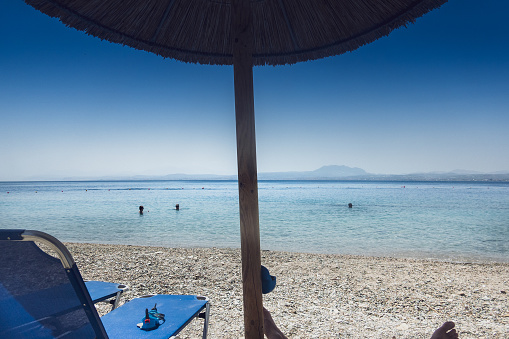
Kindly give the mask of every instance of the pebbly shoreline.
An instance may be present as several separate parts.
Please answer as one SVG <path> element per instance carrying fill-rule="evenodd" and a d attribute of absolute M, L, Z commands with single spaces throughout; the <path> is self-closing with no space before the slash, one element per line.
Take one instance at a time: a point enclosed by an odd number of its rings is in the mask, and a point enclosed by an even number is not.
<path fill-rule="evenodd" d="M 460 338 L 509 338 L 509 263 L 455 263 L 423 260 L 263 251 L 262 262 L 277 279 L 277 286 L 273 292 L 264 296 L 264 306 L 270 310 L 277 325 L 290 338 L 429 338 L 434 330 L 447 320 L 455 321 Z M 147 294 L 195 294 L 207 296 L 211 301 L 210 338 L 243 338 L 243 328 L 240 250 L 219 248 L 175 248 L 66 243 L 85 279 L 110 281 L 127 284 L 130 289 L 123 297 L 123 301 Z M 200 338 L 203 321 L 194 321 L 180 334 L 180 338 Z M 108 306 L 98 306 L 100 313 Z"/>

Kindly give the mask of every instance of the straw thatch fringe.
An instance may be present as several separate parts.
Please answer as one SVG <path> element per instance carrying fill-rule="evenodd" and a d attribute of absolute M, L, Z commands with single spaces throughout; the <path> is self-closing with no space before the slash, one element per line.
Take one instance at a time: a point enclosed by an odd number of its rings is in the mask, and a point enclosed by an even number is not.
<path fill-rule="evenodd" d="M 231 0 L 24 0 L 31 6 L 50 16 L 59 18 L 65 25 L 99 38 L 153 53 L 165 57 L 193 63 L 229 65 L 233 63 L 231 24 Z M 336 55 L 351 51 L 389 34 L 396 28 L 413 23 L 415 19 L 444 4 L 448 0 L 251 0 L 254 42 L 253 65 L 276 65 L 289 64 Z"/>
<path fill-rule="evenodd" d="M 303 61 L 314 60 L 350 52 L 362 46 L 370 43 L 382 37 L 387 36 L 394 30 L 403 26 L 405 27 L 410 23 L 414 23 L 417 18 L 443 5 L 448 0 L 433 0 L 429 1 L 414 1 L 412 5 L 399 12 L 394 14 L 392 17 L 388 17 L 383 21 L 347 38 L 335 41 L 328 44 L 323 44 L 316 47 L 302 50 L 276 54 L 254 54 L 255 65 L 273 65 L 292 64 Z"/>

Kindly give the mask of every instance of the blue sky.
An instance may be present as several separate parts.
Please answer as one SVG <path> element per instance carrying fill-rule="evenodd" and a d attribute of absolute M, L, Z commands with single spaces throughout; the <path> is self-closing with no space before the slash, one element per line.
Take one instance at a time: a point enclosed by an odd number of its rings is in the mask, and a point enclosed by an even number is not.
<path fill-rule="evenodd" d="M 463 169 L 485 172 L 509 171 L 509 40 L 508 1 L 452 0 L 441 8 L 417 20 L 416 24 L 397 30 L 389 36 L 345 55 L 283 67 L 258 67 L 254 69 L 258 165 L 259 172 L 312 170 L 332 164 L 360 167 L 369 172 L 392 174 Z M 120 175 L 153 175 L 181 173 L 235 174 L 236 168 L 233 67 L 185 64 L 100 40 L 69 28 L 18 0 L 0 1 L 0 112 L 1 118 L 0 149 L 0 180 L 23 180 Z"/>

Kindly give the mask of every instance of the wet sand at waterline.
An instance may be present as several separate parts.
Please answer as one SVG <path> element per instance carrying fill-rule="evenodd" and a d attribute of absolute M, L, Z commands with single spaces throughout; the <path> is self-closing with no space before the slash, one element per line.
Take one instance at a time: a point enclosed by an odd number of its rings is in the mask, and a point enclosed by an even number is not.
<path fill-rule="evenodd" d="M 429 338 L 434 330 L 447 320 L 454 321 L 461 338 L 509 338 L 509 263 L 457 263 L 423 260 L 267 251 L 262 251 L 262 262 L 278 280 L 274 292 L 264 295 L 264 306 L 270 310 L 276 323 L 289 338 Z M 243 338 L 243 326 L 240 249 L 215 248 L 174 248 L 66 243 L 85 279 L 110 281 L 127 284 L 131 289 L 124 295 L 122 302 L 146 294 L 195 294 L 207 296 L 211 302 L 209 338 Z M 179 338 L 200 338 L 203 321 L 196 320 L 180 334 Z M 98 306 L 100 313 L 110 308 L 106 306 Z"/>

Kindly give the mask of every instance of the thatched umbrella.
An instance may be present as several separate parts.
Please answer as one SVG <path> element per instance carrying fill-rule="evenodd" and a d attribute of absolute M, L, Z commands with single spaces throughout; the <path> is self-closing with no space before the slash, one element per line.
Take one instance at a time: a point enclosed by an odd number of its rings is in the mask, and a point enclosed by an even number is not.
<path fill-rule="evenodd" d="M 57 17 L 66 25 L 103 39 L 185 62 L 234 66 L 235 101 L 237 138 L 238 172 L 245 332 L 247 338 L 263 338 L 263 320 L 261 290 L 257 173 L 254 122 L 253 65 L 281 65 L 322 58 L 347 52 L 387 35 L 396 28 L 404 26 L 433 9 L 442 5 L 448 0 L 24 0 L 28 4 L 52 17 Z"/>

